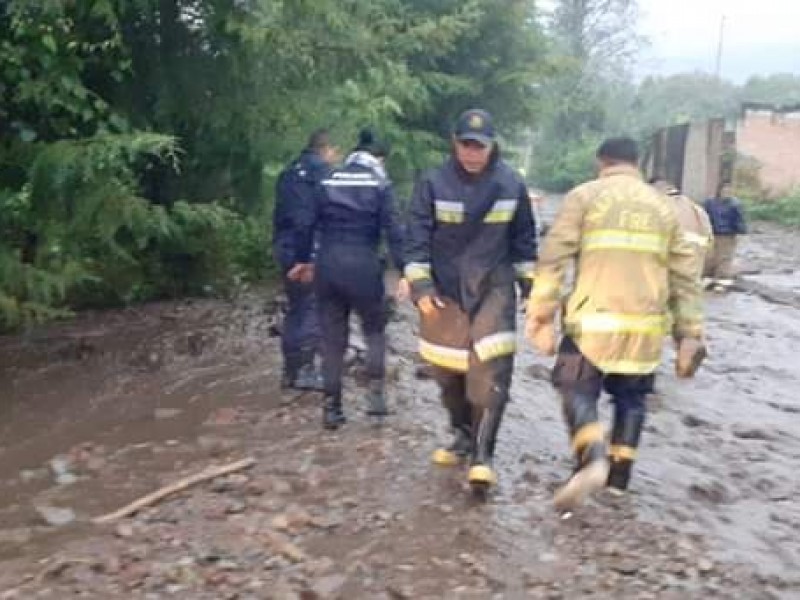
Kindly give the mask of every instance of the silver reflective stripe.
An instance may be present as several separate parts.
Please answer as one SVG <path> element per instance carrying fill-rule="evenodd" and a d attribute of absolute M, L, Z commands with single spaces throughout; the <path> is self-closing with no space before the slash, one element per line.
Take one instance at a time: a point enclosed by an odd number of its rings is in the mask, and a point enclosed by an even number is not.
<path fill-rule="evenodd" d="M 333 187 L 379 187 L 382 185 L 380 181 L 373 180 L 343 180 L 329 179 L 323 181 L 323 185 Z"/>
<path fill-rule="evenodd" d="M 516 350 L 516 333 L 512 331 L 505 331 L 492 334 L 481 339 L 474 346 L 475 353 L 482 362 L 492 359 L 513 354 Z"/>
<path fill-rule="evenodd" d="M 361 173 L 339 172 L 335 172 L 332 176 L 333 179 L 346 179 L 357 180 L 372 179 L 375 177 L 370 173 Z"/>
<path fill-rule="evenodd" d="M 707 236 L 688 231 L 685 231 L 682 235 L 684 240 L 689 243 L 703 247 L 709 246 L 710 240 Z"/>
<path fill-rule="evenodd" d="M 464 213 L 464 208 L 463 203 L 459 202 L 447 201 L 439 200 L 435 200 L 434 203 L 437 210 L 440 210 L 452 212 L 459 212 Z"/>
<path fill-rule="evenodd" d="M 525 277 L 529 278 L 533 277 L 533 272 L 535 268 L 535 262 L 520 262 L 514 263 L 514 267 L 517 277 Z"/>
<path fill-rule="evenodd" d="M 501 199 L 494 202 L 493 210 L 504 211 L 512 211 L 516 210 L 518 204 L 518 200 L 514 199 Z"/>
<path fill-rule="evenodd" d="M 416 263 L 409 263 L 405 266 L 404 271 L 405 277 L 412 282 L 431 278 L 431 267 L 430 263 Z"/>

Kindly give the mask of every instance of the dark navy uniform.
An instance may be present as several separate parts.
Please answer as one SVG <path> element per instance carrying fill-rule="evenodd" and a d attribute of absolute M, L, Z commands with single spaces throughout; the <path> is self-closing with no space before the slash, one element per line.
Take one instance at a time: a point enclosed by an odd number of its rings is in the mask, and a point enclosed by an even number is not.
<path fill-rule="evenodd" d="M 456 437 L 453 448 L 438 451 L 433 460 L 440 464 L 448 464 L 471 452 L 473 465 L 490 465 L 498 429 L 509 395 L 516 344 L 516 281 L 530 281 L 536 255 L 535 226 L 526 187 L 521 178 L 503 161 L 496 150 L 485 172 L 477 176 L 466 173 L 454 157 L 421 179 L 414 192 L 406 251 L 405 277 L 409 280 L 415 302 L 426 296 L 441 298 L 440 309 L 434 316 L 422 316 L 420 355 L 436 367 L 436 376 Z"/>
<path fill-rule="evenodd" d="M 302 233 L 300 262 L 305 262 L 311 250 L 314 230 L 319 237 L 319 248 L 315 276 L 322 332 L 324 386 L 326 398 L 325 425 L 332 428 L 344 422 L 341 406 L 343 365 L 348 340 L 350 312 L 355 311 L 361 319 L 367 346 L 366 368 L 370 383 L 370 411 L 378 416 L 385 413 L 383 386 L 385 366 L 385 336 L 386 314 L 384 300 L 384 276 L 379 247 L 382 237 L 386 239 L 395 266 L 402 269 L 401 231 L 394 210 L 394 202 L 391 184 L 379 159 L 369 152 L 357 151 L 349 156 L 343 168 L 334 171 L 320 185 L 313 221 Z"/>
<path fill-rule="evenodd" d="M 286 273 L 298 262 L 296 231 L 313 211 L 315 189 L 330 171 L 328 164 L 313 150 L 307 149 L 279 175 L 276 187 L 276 204 L 273 217 L 273 250 L 275 258 L 281 269 L 288 302 L 288 308 L 282 332 L 282 351 L 284 359 L 284 386 L 312 388 L 319 387 L 318 382 L 313 381 L 313 360 L 319 346 L 320 333 L 313 284 L 289 280 Z"/>

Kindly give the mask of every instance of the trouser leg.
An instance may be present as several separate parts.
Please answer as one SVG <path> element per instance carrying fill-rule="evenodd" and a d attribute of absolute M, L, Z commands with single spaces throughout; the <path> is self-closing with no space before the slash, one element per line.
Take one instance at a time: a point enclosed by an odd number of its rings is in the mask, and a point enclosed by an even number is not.
<path fill-rule="evenodd" d="M 281 347 L 284 360 L 284 370 L 286 377 L 294 381 L 301 367 L 312 362 L 314 353 L 319 342 L 319 329 L 314 290 L 313 285 L 292 281 L 284 277 L 284 286 L 288 304 L 281 337 Z"/>
<path fill-rule="evenodd" d="M 453 441 L 448 447 L 436 449 L 433 458 L 434 463 L 442 465 L 454 465 L 471 453 L 472 443 L 472 407 L 466 396 L 466 375 L 438 367 L 432 369 L 433 376 L 439 387 L 442 403 L 447 411 L 453 434 Z"/>
<path fill-rule="evenodd" d="M 467 395 L 472 406 L 472 421 L 474 425 L 472 433 L 473 443 L 472 463 L 479 465 L 491 465 L 495 451 L 497 439 L 505 410 L 510 397 L 510 389 L 514 359 L 513 355 L 508 355 L 481 362 L 473 353 L 467 377 Z"/>
<path fill-rule="evenodd" d="M 646 395 L 652 390 L 654 375 L 639 376 L 611 375 L 606 378 L 606 389 L 611 394 L 614 407 L 614 415 L 610 449 L 611 467 L 608 484 L 612 489 L 623 491 L 628 488 L 632 467 L 635 462 L 646 417 Z"/>
<path fill-rule="evenodd" d="M 576 469 L 569 481 L 557 491 L 554 501 L 558 508 L 568 510 L 579 504 L 589 495 L 605 486 L 608 476 L 607 452 L 604 437 L 604 430 L 598 419 L 597 403 L 602 389 L 603 374 L 583 356 L 577 346 L 569 337 L 562 339 L 553 374 L 553 383 L 562 398 L 564 415 L 576 461 Z"/>
<path fill-rule="evenodd" d="M 350 307 L 346 299 L 331 285 L 321 282 L 318 288 L 318 297 L 320 320 L 322 335 L 324 392 L 326 396 L 340 399 L 342 394 L 342 383 L 344 364 L 344 356 L 347 348 L 349 332 L 349 319 Z"/>

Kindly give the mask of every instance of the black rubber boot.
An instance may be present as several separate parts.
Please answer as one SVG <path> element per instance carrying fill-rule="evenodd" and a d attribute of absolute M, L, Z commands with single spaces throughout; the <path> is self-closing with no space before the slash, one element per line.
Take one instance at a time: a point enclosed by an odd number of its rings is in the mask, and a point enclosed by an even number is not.
<path fill-rule="evenodd" d="M 467 425 L 453 429 L 453 440 L 451 444 L 446 447 L 435 450 L 432 459 L 435 464 L 441 466 L 455 466 L 466 460 L 470 455 L 472 451 L 472 443 L 471 428 Z"/>
<path fill-rule="evenodd" d="M 497 437 L 505 408 L 505 401 L 496 407 L 484 409 L 475 427 L 474 444 L 471 463 L 468 478 L 469 483 L 474 487 L 488 488 L 497 484 L 497 476 L 493 466 L 493 460 Z"/>
<path fill-rule="evenodd" d="M 346 418 L 343 412 L 341 398 L 333 396 L 326 396 L 324 400 L 323 413 L 323 424 L 326 429 L 334 430 L 346 423 Z"/>
<path fill-rule="evenodd" d="M 436 449 L 433 454 L 432 459 L 433 463 L 439 466 L 455 466 L 467 460 L 472 452 L 472 407 L 465 397 L 465 381 L 463 377 L 450 380 L 442 390 L 442 402 L 448 412 L 453 435 L 452 443 L 447 446 Z"/>
<path fill-rule="evenodd" d="M 384 417 L 388 415 L 385 395 L 384 384 L 383 380 L 374 380 L 369 383 L 368 392 L 366 398 L 367 414 L 372 417 Z"/>
<path fill-rule="evenodd" d="M 626 402 L 615 399 L 614 423 L 612 431 L 610 452 L 611 466 L 607 483 L 610 490 L 621 495 L 628 489 L 632 468 L 635 461 L 645 420 L 644 401 L 637 403 L 637 408 L 631 408 Z"/>
<path fill-rule="evenodd" d="M 323 391 L 324 388 L 321 374 L 315 369 L 312 363 L 307 363 L 300 368 L 290 387 L 293 389 L 304 391 Z"/>
<path fill-rule="evenodd" d="M 603 429 L 598 419 L 597 406 L 597 398 L 579 393 L 571 393 L 563 396 L 563 407 L 571 438 L 573 449 L 576 455 L 576 469 L 568 482 L 556 492 L 554 503 L 559 510 L 568 511 L 582 503 L 586 497 L 603 488 L 607 483 L 609 467 Z"/>

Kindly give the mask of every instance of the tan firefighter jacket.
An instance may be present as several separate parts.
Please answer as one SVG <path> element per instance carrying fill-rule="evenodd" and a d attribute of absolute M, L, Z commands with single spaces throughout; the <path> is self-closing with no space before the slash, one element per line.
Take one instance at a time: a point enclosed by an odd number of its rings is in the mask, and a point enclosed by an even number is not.
<path fill-rule="evenodd" d="M 684 239 L 694 250 L 694 273 L 699 280 L 702 276 L 706 257 L 713 244 L 713 233 L 709 217 L 703 208 L 689 198 L 675 191 L 667 194 L 672 201 Z"/>
<path fill-rule="evenodd" d="M 675 211 L 660 193 L 642 181 L 638 170 L 632 166 L 616 166 L 604 170 L 598 179 L 580 186 L 568 194 L 547 236 L 537 265 L 527 318 L 542 322 L 552 321 L 561 309 L 564 333 L 573 339 L 585 357 L 604 373 L 645 374 L 654 371 L 660 362 L 663 340 L 673 318 L 673 333 L 677 338 L 702 336 L 701 285 L 695 274 L 694 251 L 681 234 Z M 562 302 L 562 292 L 568 267 L 575 264 L 575 282 L 566 302 Z"/>

